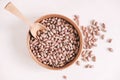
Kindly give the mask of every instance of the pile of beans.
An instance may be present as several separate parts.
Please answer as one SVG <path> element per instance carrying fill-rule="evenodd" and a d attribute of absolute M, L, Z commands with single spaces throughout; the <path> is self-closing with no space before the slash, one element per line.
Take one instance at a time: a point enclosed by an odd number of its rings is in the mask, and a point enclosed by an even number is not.
<path fill-rule="evenodd" d="M 74 27 L 74 26 L 64 19 L 57 17 L 51 17 L 49 18 L 43 19 L 43 20 L 39 22 L 48 28 L 46 29 L 48 30 L 44 30 L 40 31 L 40 29 L 37 33 L 37 38 L 35 38 L 30 35 L 30 40 L 29 42 L 31 51 L 38 61 L 44 64 L 54 68 L 58 68 L 63 67 L 70 62 L 73 61 L 78 53 L 80 45 L 80 38 L 77 31 Z"/>
<path fill-rule="evenodd" d="M 92 62 L 96 62 L 96 58 L 95 54 L 93 50 L 93 48 L 98 47 L 97 45 L 101 45 L 97 43 L 99 39 L 100 40 L 105 40 L 105 42 L 110 43 L 112 42 L 112 38 L 110 38 L 106 39 L 106 35 L 104 34 L 108 31 L 107 30 L 105 23 L 102 23 L 95 20 L 94 19 L 89 22 L 91 23 L 87 26 L 80 26 L 79 21 L 80 23 L 79 19 L 79 15 L 74 15 L 74 18 L 73 19 L 75 22 L 79 27 L 82 33 L 83 44 L 82 42 L 83 46 L 83 48 L 81 54 L 81 58 L 80 56 L 81 60 L 82 61 L 86 63 L 84 66 L 86 68 L 92 68 L 95 66 L 89 63 L 92 61 Z M 108 52 L 113 52 L 113 48 L 112 47 L 108 47 L 106 50 L 110 51 Z M 79 67 L 80 63 L 80 61 L 78 61 L 80 60 L 76 61 L 76 63 Z"/>

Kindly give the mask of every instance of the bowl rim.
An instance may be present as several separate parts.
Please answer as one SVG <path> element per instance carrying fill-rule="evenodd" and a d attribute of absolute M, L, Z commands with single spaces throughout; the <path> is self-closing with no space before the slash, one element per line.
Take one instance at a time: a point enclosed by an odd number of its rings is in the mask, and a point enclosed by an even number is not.
<path fill-rule="evenodd" d="M 38 61 L 37 59 L 33 54 L 30 48 L 29 42 L 30 38 L 29 32 L 28 30 L 27 39 L 27 45 L 29 52 L 31 56 L 34 60 L 36 62 L 41 66 L 48 69 L 53 70 L 61 70 L 66 68 L 73 64 L 78 58 L 80 55 L 82 51 L 82 46 L 83 46 L 82 42 L 83 42 L 82 38 L 82 34 L 80 29 L 76 23 L 74 21 L 67 17 L 60 14 L 47 14 L 45 15 L 44 15 L 38 18 L 35 22 L 35 23 L 39 22 L 44 19 L 51 17 L 59 17 L 64 19 L 70 23 L 72 26 L 73 24 L 73 26 L 77 31 L 80 38 L 80 41 L 79 39 L 80 44 L 78 45 L 80 45 L 78 53 L 75 58 L 64 66 L 59 68 L 54 68 L 44 64 Z"/>

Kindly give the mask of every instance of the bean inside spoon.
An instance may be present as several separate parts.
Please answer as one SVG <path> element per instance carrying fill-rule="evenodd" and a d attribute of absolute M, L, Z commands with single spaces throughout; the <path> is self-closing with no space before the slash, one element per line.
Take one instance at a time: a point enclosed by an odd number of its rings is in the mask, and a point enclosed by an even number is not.
<path fill-rule="evenodd" d="M 43 30 L 47 28 L 43 25 L 39 23 L 31 23 L 19 10 L 14 6 L 12 2 L 9 2 L 5 7 L 5 9 L 11 13 L 19 18 L 29 26 L 30 26 L 30 31 L 33 37 L 36 38 L 37 32 L 39 30 Z"/>

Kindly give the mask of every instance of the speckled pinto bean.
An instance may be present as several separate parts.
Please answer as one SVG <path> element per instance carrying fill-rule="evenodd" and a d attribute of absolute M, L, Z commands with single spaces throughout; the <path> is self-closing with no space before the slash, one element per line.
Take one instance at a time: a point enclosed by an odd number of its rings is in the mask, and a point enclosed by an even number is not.
<path fill-rule="evenodd" d="M 65 20 L 61 18 L 55 17 L 49 17 L 51 18 L 43 19 L 40 23 L 47 27 L 47 30 L 41 31 L 39 30 L 37 33 L 37 38 L 35 39 L 34 37 L 30 36 L 30 40 L 29 42 L 31 51 L 33 54 L 37 59 L 37 60 L 46 65 L 57 68 L 63 67 L 68 63 L 73 60 L 74 60 L 74 59 L 78 53 L 79 47 L 80 47 L 80 43 L 79 42 L 80 38 L 77 31 L 76 30 L 70 23 Z"/>

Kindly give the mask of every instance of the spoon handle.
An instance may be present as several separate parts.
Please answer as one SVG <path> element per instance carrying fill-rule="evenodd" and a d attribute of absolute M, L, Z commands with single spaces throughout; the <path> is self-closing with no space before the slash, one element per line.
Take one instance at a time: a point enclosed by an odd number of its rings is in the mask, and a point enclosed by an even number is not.
<path fill-rule="evenodd" d="M 13 4 L 14 3 L 10 2 L 5 6 L 5 9 L 11 13 L 19 18 L 24 21 L 27 25 L 31 26 L 32 25 L 30 21 L 25 17 L 24 16 Z"/>

